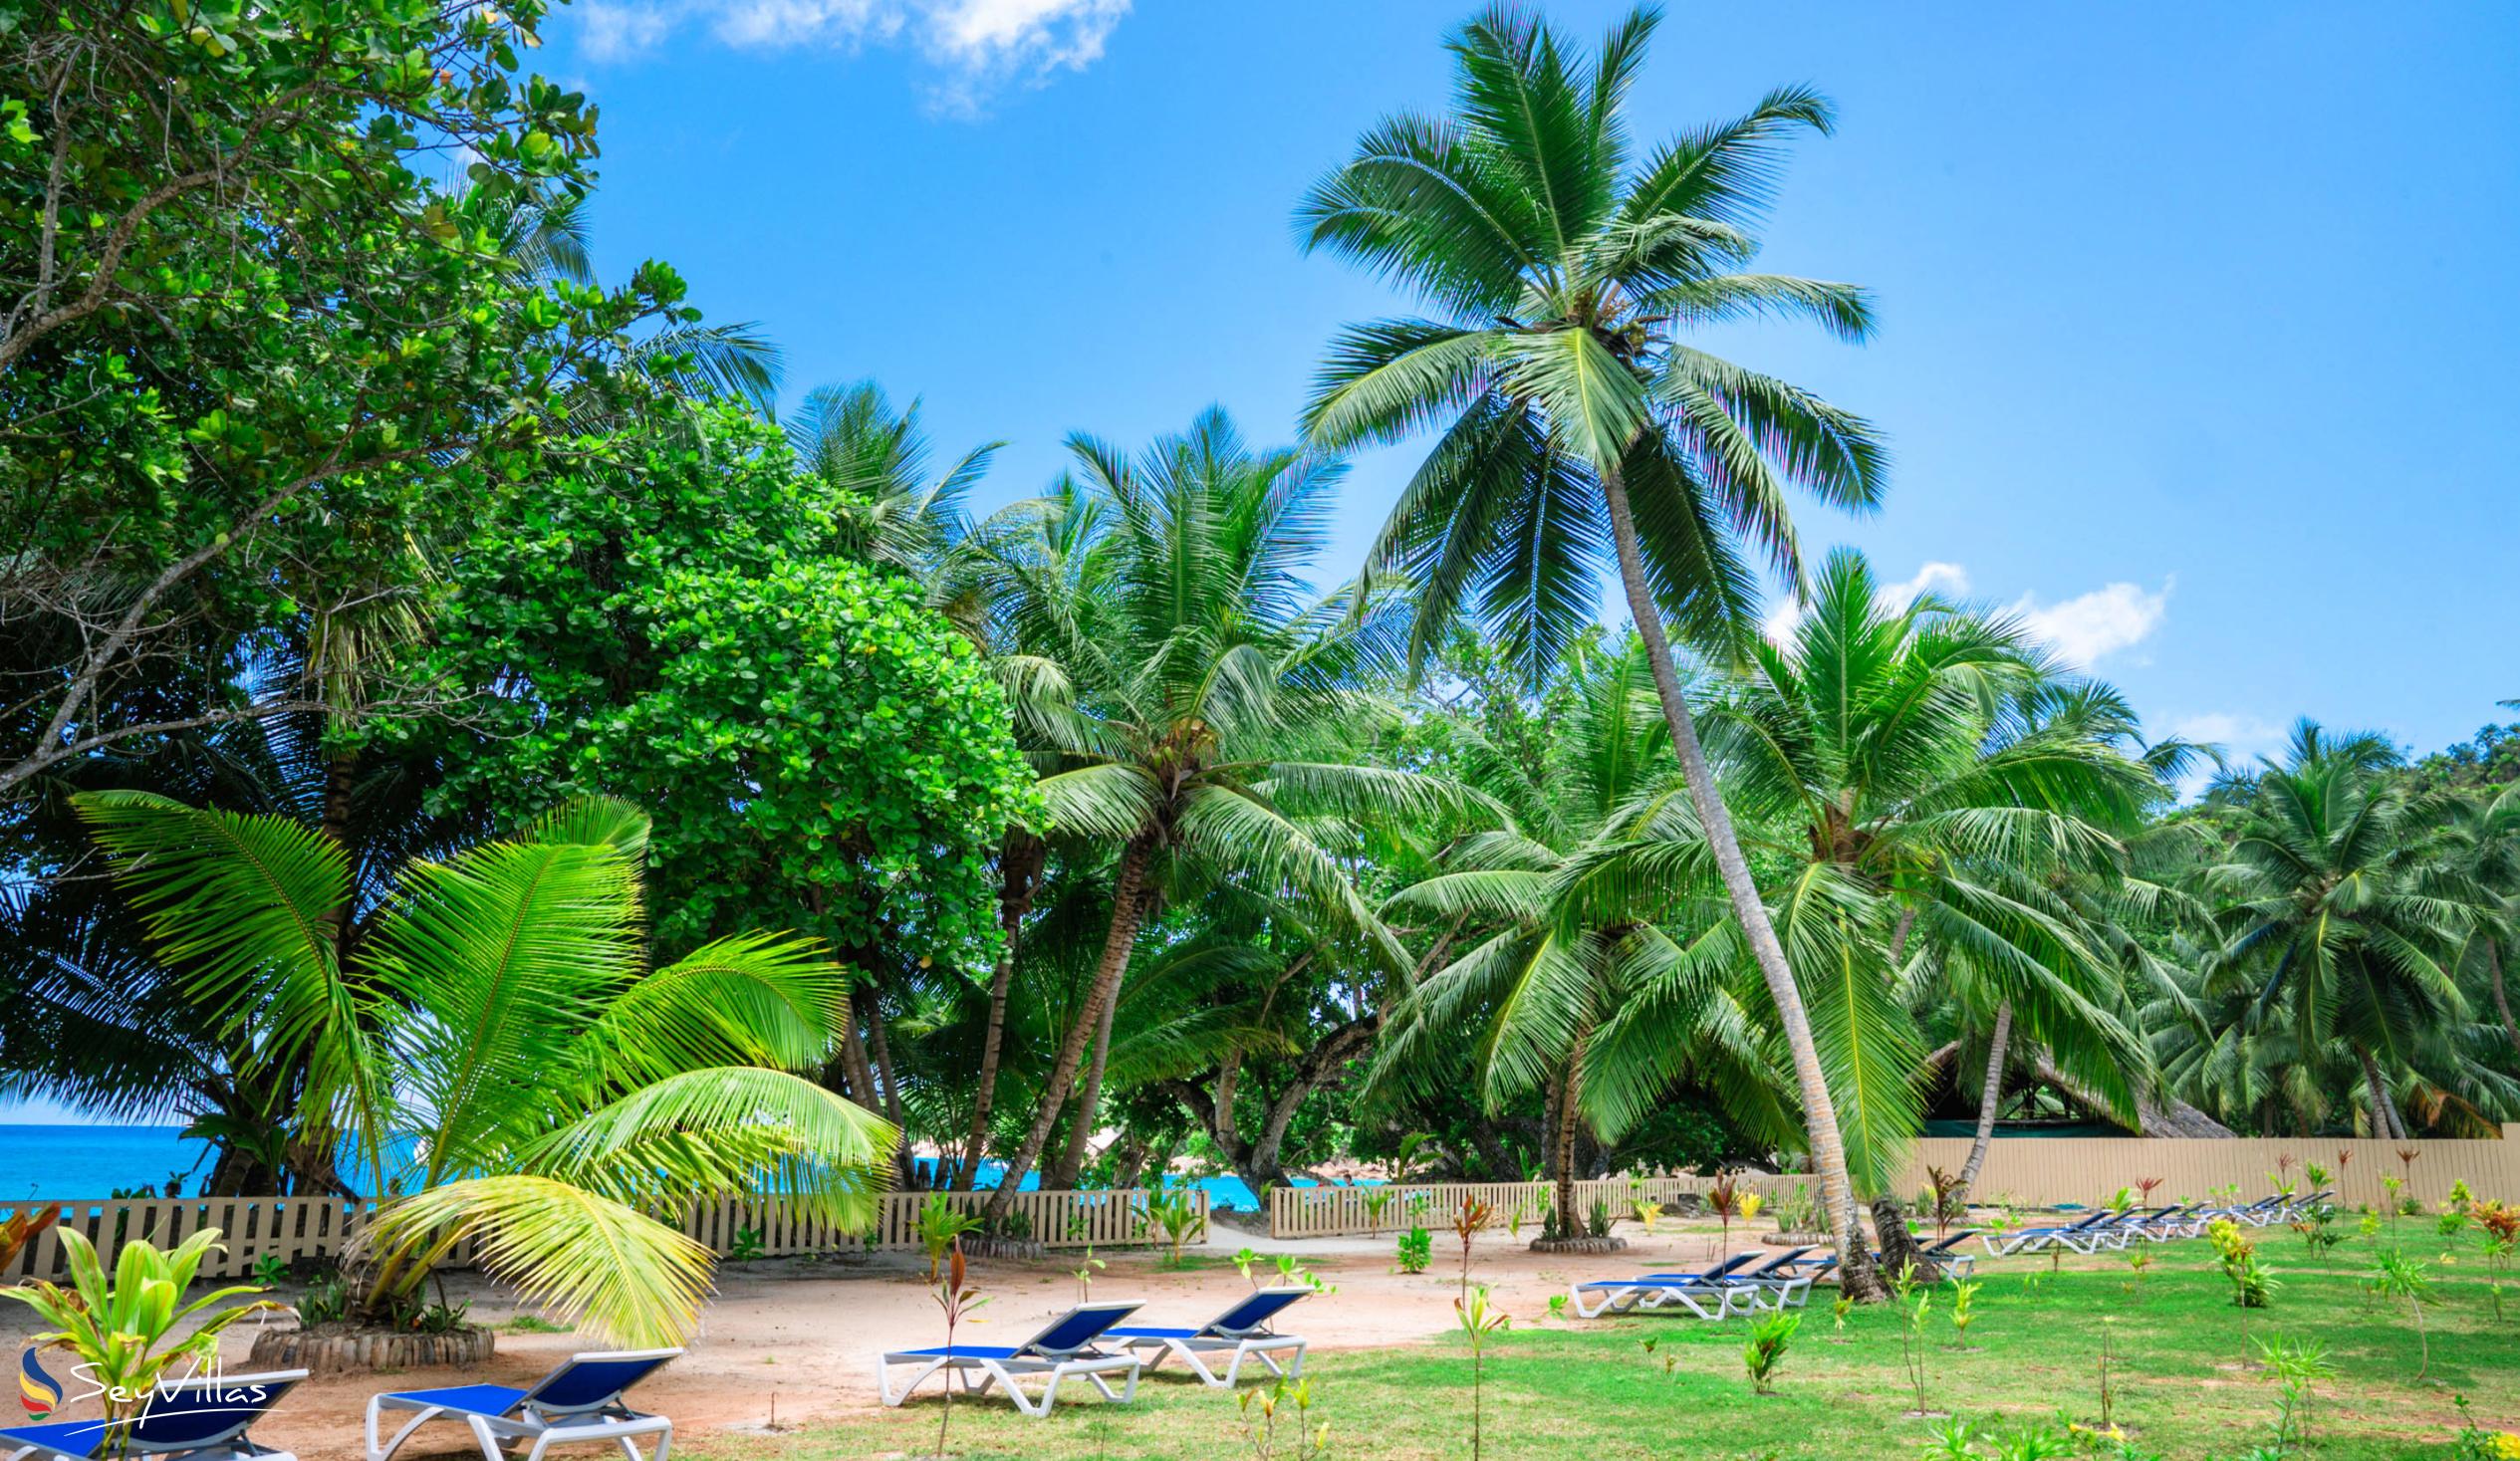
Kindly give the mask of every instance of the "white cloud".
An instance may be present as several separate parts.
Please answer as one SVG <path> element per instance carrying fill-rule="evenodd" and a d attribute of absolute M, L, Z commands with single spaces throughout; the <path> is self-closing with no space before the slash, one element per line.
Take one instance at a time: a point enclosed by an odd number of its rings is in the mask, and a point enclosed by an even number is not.
<path fill-rule="evenodd" d="M 2034 596 L 2024 596 L 2007 609 L 2064 661 L 2088 670 L 2106 656 L 2144 641 L 2164 619 L 2172 582 L 2166 580 L 2158 591 L 2148 591 L 2136 584 L 2120 582 L 2047 607 L 2039 607 Z"/>
<path fill-rule="evenodd" d="M 1084 70 L 1102 57 L 1111 34 L 1130 11 L 1133 0 L 590 0 L 579 8 L 587 54 L 596 61 L 623 60 L 658 48 L 686 24 L 698 26 L 726 46 L 762 50 L 812 47 L 850 51 L 869 45 L 909 44 L 941 73 L 925 88 L 942 111 L 975 116 L 998 90 L 1010 84 L 1043 85 L 1057 72 Z"/>
<path fill-rule="evenodd" d="M 2279 752 L 2290 739 L 2289 727 L 2246 713 L 2211 711 L 2176 717 L 2169 724 L 2168 735 L 2193 742 L 2211 745 L 2221 752 L 2226 764 L 2236 769 L 2253 766 L 2259 758 Z M 2182 779 L 2178 790 L 2183 798 L 2193 798 L 2212 780 L 2214 769 L 2210 762 Z"/>
<path fill-rule="evenodd" d="M 1963 565 L 1935 561 L 1924 564 L 1914 577 L 1904 582 L 1881 586 L 1876 593 L 1881 602 L 1894 609 L 1904 609 L 1928 591 L 1954 601 L 1968 593 L 1970 581 Z M 1774 605 L 1762 619 L 1762 632 L 1771 642 L 1782 644 L 1793 635 L 1805 612 L 1802 605 L 1790 596 Z"/>

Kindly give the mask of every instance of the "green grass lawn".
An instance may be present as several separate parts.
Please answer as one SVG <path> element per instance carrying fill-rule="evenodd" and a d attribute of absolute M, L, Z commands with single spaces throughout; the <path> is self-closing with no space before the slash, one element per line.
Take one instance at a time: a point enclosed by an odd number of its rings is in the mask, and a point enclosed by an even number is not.
<path fill-rule="evenodd" d="M 2135 1446 L 2172 1458 L 2237 1457 L 2268 1441 L 2277 1385 L 2253 1363 L 2255 1336 L 2318 1337 L 2339 1376 L 2318 1389 L 2312 1421 L 2315 1457 L 2344 1460 L 2452 1455 L 2456 1393 L 2470 1398 L 2474 1419 L 2505 1428 L 2520 1424 L 2520 1289 L 2505 1297 L 2512 1319 L 2495 1322 L 2472 1233 L 2447 1245 L 2410 1238 L 2407 1249 L 2432 1259 L 2446 1245 L 2456 1261 L 2433 1265 L 2438 1303 L 2426 1311 L 2430 1373 L 2418 1381 L 2418 1339 L 2405 1307 L 2376 1308 L 2359 1283 L 2373 1245 L 2355 1238 L 2315 1265 L 2300 1240 L 2278 1229 L 2259 1236 L 2281 1283 L 2271 1310 L 2239 1311 L 2201 1240 L 2154 1247 L 2151 1274 L 2139 1290 L 2120 1257 L 2073 1260 L 2052 1279 L 2043 1260 L 1994 1264 L 1976 1296 L 1967 1349 L 1954 1348 L 1947 1293 L 1936 1292 L 1926 1338 L 1926 1406 L 1998 1428 L 2099 1420 L 2103 1323 L 2116 1355 L 2114 1416 Z M 1488 1350 L 1483 1405 L 1487 1456 L 1595 1461 L 1629 1457 L 1797 1458 L 1915 1457 L 1944 1422 L 1912 1417 L 1896 1316 L 1884 1306 L 1856 1311 L 1836 1339 L 1826 1289 L 1808 1310 L 1773 1396 L 1754 1396 L 1741 1363 L 1746 1326 L 1659 1318 L 1557 1322 L 1526 1315 Z M 1128 1408 L 1088 1398 L 1039 1422 L 1017 1418 L 1003 1401 L 955 1404 L 950 1452 L 965 1457 L 1213 1459 L 1252 1455 L 1234 1398 L 1171 1375 L 1155 1375 Z M 1428 1344 L 1313 1355 L 1314 1416 L 1330 1423 L 1334 1455 L 1343 1458 L 1452 1458 L 1470 1455 L 1471 1358 L 1457 1337 Z M 689 1449 L 715 1458 L 816 1458 L 930 1453 L 941 1406 L 925 1394 L 905 1408 L 775 1438 L 695 1438 Z"/>

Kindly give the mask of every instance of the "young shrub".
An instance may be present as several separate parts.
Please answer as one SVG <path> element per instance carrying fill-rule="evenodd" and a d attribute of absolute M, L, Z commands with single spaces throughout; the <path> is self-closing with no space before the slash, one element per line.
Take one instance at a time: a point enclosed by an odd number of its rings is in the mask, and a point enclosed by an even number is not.
<path fill-rule="evenodd" d="M 2265 1372 L 2279 1384 L 2279 1412 L 2274 1428 L 2276 1449 L 2283 1452 L 2311 1446 L 2310 1424 L 2313 1387 L 2318 1381 L 2335 1378 L 2338 1371 L 2328 1358 L 2325 1344 L 2313 1338 L 2290 1339 L 2280 1337 L 2261 1337 L 2256 1343 Z"/>
<path fill-rule="evenodd" d="M 2488 1289 L 2496 1320 L 2503 1319 L 2503 1283 L 2508 1278 L 2516 1250 L 2520 1250 L 2520 1209 L 2497 1202 L 2478 1203 L 2476 1214 L 2489 1276 Z"/>
<path fill-rule="evenodd" d="M 1096 1274 L 1107 1269 L 1108 1264 L 1096 1256 L 1090 1244 L 1084 1251 L 1080 1267 L 1071 1272 L 1079 1284 L 1078 1303 L 1082 1305 L 1091 1303 L 1091 1284 Z M 1248 1269 L 1244 1268 L 1245 1276 L 1248 1279 Z M 1247 1255 L 1251 1250 L 1245 1249 Z"/>
<path fill-rule="evenodd" d="M 1328 1461 L 1330 1454 L 1328 1438 L 1329 1422 L 1312 1422 L 1313 1390 L 1310 1376 L 1278 1378 L 1268 1389 L 1245 1389 L 1238 1399 L 1246 1438 L 1255 1461 Z M 1282 1442 L 1278 1433 L 1282 1412 L 1292 1411 L 1292 1438 Z"/>
<path fill-rule="evenodd" d="M 1494 1336 L 1510 1327 L 1510 1316 L 1492 1307 L 1488 1286 L 1480 1285 L 1455 1302 L 1457 1323 L 1470 1342 L 1473 1359 L 1473 1406 L 1472 1461 L 1479 1461 L 1483 1450 L 1483 1354 L 1486 1343 Z"/>
<path fill-rule="evenodd" d="M 1847 1320 L 1856 1307 L 1853 1299 L 1842 1294 L 1832 1304 L 1833 1333 L 1831 1337 L 1832 1342 L 1846 1342 Z"/>
<path fill-rule="evenodd" d="M 1370 1236 L 1379 1237 L 1381 1221 L 1384 1213 L 1396 1195 L 1391 1188 L 1386 1186 L 1368 1190 L 1361 1199 L 1369 1220 Z"/>
<path fill-rule="evenodd" d="M 2407 1257 L 2399 1249 L 2393 1248 L 2380 1251 L 2368 1276 L 2375 1293 L 2382 1299 L 2403 1299 L 2408 1306 L 2419 1340 L 2419 1368 L 2415 1378 L 2419 1383 L 2428 1371 L 2428 1339 L 2423 1320 L 2423 1309 L 2437 1301 L 2427 1264 Z"/>
<path fill-rule="evenodd" d="M 1900 1271 L 1890 1282 L 1899 1319 L 1903 1365 L 1914 1388 L 1916 1403 L 1912 1414 L 1923 1416 L 1929 1413 L 1925 1402 L 1926 1358 L 1923 1337 L 1931 1306 L 1931 1292 L 1918 1284 L 1914 1264 L 1902 1263 Z"/>
<path fill-rule="evenodd" d="M 725 1256 L 729 1262 L 741 1264 L 757 1260 L 764 1256 L 763 1231 L 757 1228 L 744 1227 L 738 1229 L 728 1248 Z"/>
<path fill-rule="evenodd" d="M 1147 1203 L 1147 1220 L 1162 1237 L 1168 1249 L 1167 1266 L 1177 1269 L 1181 1266 L 1183 1246 L 1205 1233 L 1206 1220 L 1190 1190 L 1182 1188 L 1155 1196 Z"/>
<path fill-rule="evenodd" d="M 1404 1274 L 1422 1274 L 1431 1266 L 1431 1233 L 1423 1227 L 1413 1225 L 1397 1238 L 1396 1261 L 1399 1271 Z"/>
<path fill-rule="evenodd" d="M 934 1296 L 944 1314 L 946 1329 L 946 1347 L 951 1348 L 959 1322 L 989 1301 L 969 1281 L 966 1258 L 956 1242 L 945 1262 L 943 1276 L 934 1285 Z M 953 1389 L 948 1383 L 945 1392 L 935 1456 L 941 1460 L 945 1453 Z"/>
<path fill-rule="evenodd" d="M 1950 1320 L 1954 1334 L 1954 1347 L 1964 1351 L 1970 1348 L 1967 1335 L 1968 1329 L 1973 1320 L 1973 1298 L 1983 1285 L 1979 1282 L 1954 1280 L 1951 1285 Z"/>
<path fill-rule="evenodd" d="M 1569 1296 L 1565 1294 L 1553 1294 L 1548 1297 L 1548 1315 L 1552 1321 L 1562 1321 L 1569 1302 Z"/>
<path fill-rule="evenodd" d="M 1729 1226 L 1739 1211 L 1739 1190 L 1733 1172 L 1720 1169 L 1704 1194 L 1704 1201 L 1708 1210 L 1718 1216 L 1722 1228 L 1724 1249 L 1729 1253 Z"/>
<path fill-rule="evenodd" d="M 1596 1197 L 1591 1206 L 1588 1236 L 1595 1238 L 1608 1238 L 1611 1234 L 1615 1220 L 1606 1199 Z"/>
<path fill-rule="evenodd" d="M 1798 1331 L 1802 1316 L 1799 1311 L 1781 1310 L 1753 1318 L 1743 1353 L 1745 1366 L 1757 1394 L 1773 1393 L 1773 1379 L 1783 1363 L 1792 1340 Z"/>
<path fill-rule="evenodd" d="M 1460 1285 L 1461 1297 L 1466 1300 L 1469 1292 L 1469 1273 L 1474 1239 L 1488 1224 L 1494 1213 L 1492 1205 L 1474 1197 L 1465 1197 L 1456 1212 L 1452 1225 L 1461 1245 Z"/>
<path fill-rule="evenodd" d="M 30 1337 L 34 1347 L 61 1346 L 77 1355 L 79 1376 L 102 1390 L 107 1431 L 99 1454 L 124 1454 L 128 1425 L 166 1377 L 183 1363 L 215 1372 L 219 1335 L 239 1319 L 284 1308 L 266 1299 L 231 1305 L 227 1301 L 264 1292 L 252 1284 L 218 1288 L 187 1304 L 180 1301 L 211 1251 L 224 1251 L 219 1228 L 204 1228 L 171 1250 L 161 1250 L 144 1239 L 125 1243 L 109 1276 L 87 1236 L 66 1225 L 59 1235 L 72 1283 L 68 1289 L 45 1280 L 0 1289 L 0 1295 L 26 1305 L 49 1329 Z"/>
<path fill-rule="evenodd" d="M 1653 1235 L 1655 1223 L 1665 1209 L 1661 1203 L 1640 1198 L 1632 1199 L 1632 1212 L 1647 1236 Z"/>
<path fill-rule="evenodd" d="M 2230 1219 L 2221 1217 L 2208 1226 L 2207 1236 L 2214 1249 L 2222 1272 L 2232 1287 L 2234 1305 L 2244 1309 L 2269 1308 L 2273 1291 L 2278 1285 L 2257 1255 L 2256 1244 Z"/>

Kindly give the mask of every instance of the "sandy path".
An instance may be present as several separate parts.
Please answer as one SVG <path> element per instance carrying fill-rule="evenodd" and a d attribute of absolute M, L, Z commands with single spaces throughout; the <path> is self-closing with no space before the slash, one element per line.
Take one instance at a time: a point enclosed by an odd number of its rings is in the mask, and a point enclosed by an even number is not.
<path fill-rule="evenodd" d="M 635 1392 L 638 1406 L 674 1417 L 678 1439 L 703 1440 L 713 1430 L 803 1421 L 878 1405 L 872 1358 L 882 1349 L 942 1342 L 942 1327 L 919 1260 L 897 1253 L 841 1261 L 781 1260 L 728 1269 L 688 1353 Z M 1458 1239 L 1438 1231 L 1432 1272 L 1410 1277 L 1392 1271 L 1392 1237 L 1278 1241 L 1221 1228 L 1209 1243 L 1195 1248 L 1211 1265 L 1180 1273 L 1158 1270 L 1151 1252 L 1114 1252 L 1093 1285 L 1095 1299 L 1142 1299 L 1144 1324 L 1194 1325 L 1214 1316 L 1248 1289 L 1226 1258 L 1245 1244 L 1263 1253 L 1295 1252 L 1335 1292 L 1304 1301 L 1282 1325 L 1326 1350 L 1408 1343 L 1451 1330 L 1460 1263 Z M 588 1340 L 574 1335 L 500 1334 L 495 1358 L 478 1368 L 331 1376 L 302 1386 L 254 1434 L 309 1461 L 350 1461 L 361 1454 L 360 1428 L 366 1397 L 378 1390 L 473 1382 L 525 1384 Z M 1628 1230 L 1629 1251 L 1613 1255 L 1539 1256 L 1502 1232 L 1480 1237 L 1471 1271 L 1520 1322 L 1533 1323 L 1547 1315 L 1547 1298 L 1575 1280 L 1696 1265 L 1720 1246 L 1713 1225 L 1665 1225 L 1656 1237 Z M 962 1331 L 972 1343 L 1014 1343 L 1075 1300 L 1074 1256 L 1033 1263 L 978 1261 L 974 1278 L 991 1300 Z M 459 1274 L 448 1283 L 452 1296 L 472 1302 L 475 1321 L 497 1324 L 515 1316 L 514 1300 L 493 1285 Z M 34 1328 L 28 1312 L 12 1304 L 0 1317 L 0 1342 L 14 1350 Z M 450 1424 L 434 1445 L 420 1437 L 405 1456 L 462 1453 L 469 1438 Z M 224 1345 L 230 1371 L 243 1368 L 251 1324 Z M 1274 1266 L 1264 1260 L 1254 1280 L 1273 1280 Z"/>

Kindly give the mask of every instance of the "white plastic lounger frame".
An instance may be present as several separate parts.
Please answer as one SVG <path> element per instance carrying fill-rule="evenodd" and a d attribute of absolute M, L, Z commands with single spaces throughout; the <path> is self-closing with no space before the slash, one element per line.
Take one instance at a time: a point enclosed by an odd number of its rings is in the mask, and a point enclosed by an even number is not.
<path fill-rule="evenodd" d="M 882 1353 L 878 1362 L 880 1392 L 885 1406 L 899 1407 L 926 1378 L 941 1372 L 948 1388 L 959 1380 L 965 1394 L 979 1397 L 999 1385 L 1020 1413 L 1035 1419 L 1049 1415 L 1063 1380 L 1084 1377 L 1107 1399 L 1122 1403 L 1133 1401 L 1143 1360 L 1134 1353 L 1107 1351 L 1094 1346 L 1111 1329 L 1140 1306 L 1134 1303 L 1081 1305 L 1058 1318 L 1020 1345 L 1008 1347 L 959 1344 Z M 1018 1376 L 1048 1376 L 1039 1397 L 1028 1395 L 1017 1382 Z M 1106 1375 L 1126 1374 L 1124 1386 L 1116 1392 Z M 905 1380 L 896 1380 L 895 1366 L 913 1366 Z"/>
<path fill-rule="evenodd" d="M 246 1433 L 286 1391 L 309 1375 L 306 1369 L 201 1377 L 166 1382 L 158 1386 L 125 1436 L 121 1455 L 152 1461 L 296 1461 L 291 1453 L 255 1444 Z M 12 1461 L 86 1461 L 105 1450 L 109 1437 L 105 1420 L 24 1424 L 0 1428 L 0 1450 Z"/>
<path fill-rule="evenodd" d="M 619 1446 L 627 1461 L 667 1461 L 673 1427 L 669 1418 L 633 1411 L 623 1402 L 623 1393 L 683 1352 L 675 1347 L 645 1350 L 581 1352 L 526 1389 L 480 1384 L 372 1395 L 366 1411 L 365 1433 L 367 1461 L 387 1461 L 423 1424 L 442 1418 L 461 1419 L 471 1431 L 485 1461 L 504 1461 L 510 1447 L 530 1441 L 522 1461 L 540 1461 L 553 1445 L 608 1441 Z M 383 1411 L 417 1411 L 386 1443 L 378 1443 L 379 1420 Z M 642 1456 L 636 1441 L 654 1436 L 653 1451 Z"/>
<path fill-rule="evenodd" d="M 1762 1292 L 1756 1285 L 1734 1285 L 1692 1277 L 1671 1277 L 1580 1283 L 1570 1289 L 1578 1317 L 1682 1309 L 1702 1320 L 1717 1321 L 1764 1306 L 1759 1303 Z"/>
<path fill-rule="evenodd" d="M 1271 1377 L 1300 1375 L 1307 1342 L 1299 1337 L 1274 1333 L 1268 1326 L 1279 1313 L 1314 1292 L 1308 1287 L 1286 1286 L 1260 1289 L 1207 1325 L 1197 1330 L 1122 1326 L 1108 1332 L 1109 1337 L 1134 1349 L 1152 1351 L 1143 1355 L 1146 1369 L 1156 1369 L 1167 1355 L 1178 1356 L 1207 1387 L 1231 1388 L 1246 1360 L 1257 1360 Z M 1210 1355 L 1228 1356 L 1221 1375 L 1207 1362 Z"/>

